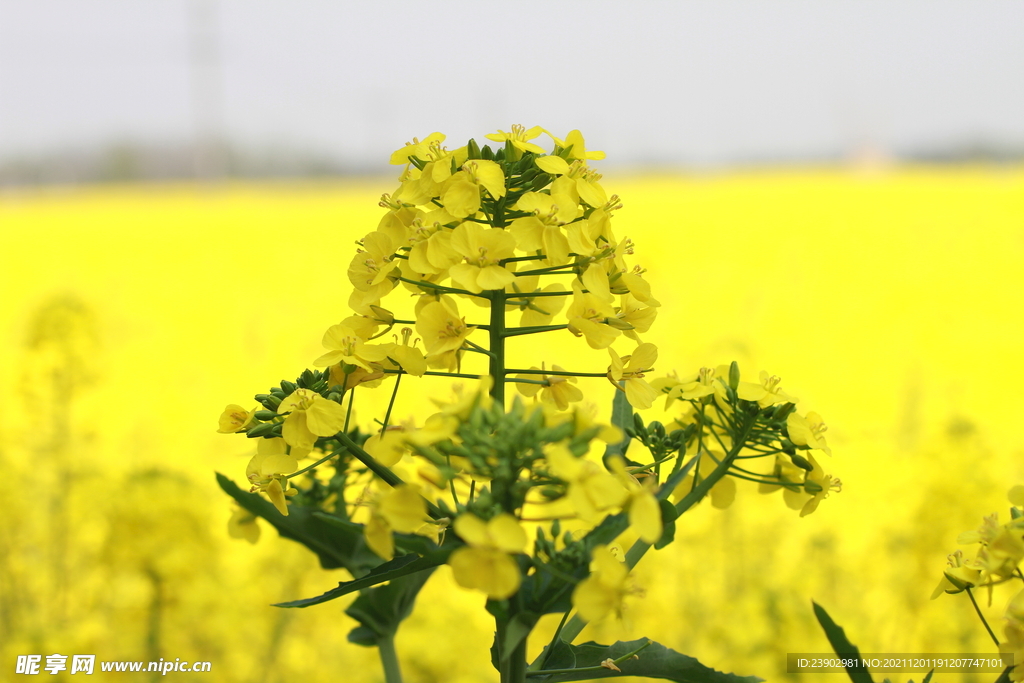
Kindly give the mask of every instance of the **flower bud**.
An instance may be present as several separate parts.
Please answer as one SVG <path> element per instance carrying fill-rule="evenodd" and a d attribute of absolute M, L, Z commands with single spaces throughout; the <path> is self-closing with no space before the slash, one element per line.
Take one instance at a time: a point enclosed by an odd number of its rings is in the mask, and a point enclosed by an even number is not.
<path fill-rule="evenodd" d="M 733 361 L 730 366 L 729 371 L 729 385 L 734 391 L 738 388 L 740 380 L 740 370 L 737 362 Z"/>
<path fill-rule="evenodd" d="M 259 420 L 264 422 L 273 420 L 274 418 L 278 417 L 277 411 L 269 410 L 259 410 L 254 413 L 254 417 Z"/>

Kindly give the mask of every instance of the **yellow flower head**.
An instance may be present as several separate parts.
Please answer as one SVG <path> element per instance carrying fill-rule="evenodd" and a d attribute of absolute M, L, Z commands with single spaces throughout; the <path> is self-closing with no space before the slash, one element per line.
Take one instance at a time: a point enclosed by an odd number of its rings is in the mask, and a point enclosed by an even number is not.
<path fill-rule="evenodd" d="M 476 328 L 466 325 L 464 318 L 459 317 L 457 309 L 443 301 L 433 301 L 428 303 L 418 312 L 417 317 L 416 332 L 420 334 L 426 347 L 428 360 L 432 356 L 460 349 L 465 341 Z"/>
<path fill-rule="evenodd" d="M 219 424 L 218 433 L 234 433 L 242 430 L 249 426 L 253 420 L 253 416 L 256 410 L 255 408 L 249 411 L 242 407 L 236 404 L 229 404 L 225 408 L 219 419 Z"/>
<path fill-rule="evenodd" d="M 621 334 L 620 330 L 609 325 L 608 320 L 616 315 L 610 303 L 591 293 L 583 291 L 583 284 L 577 280 L 572 283 L 573 300 L 567 312 L 568 328 L 577 337 L 584 336 L 592 349 L 606 349 Z"/>
<path fill-rule="evenodd" d="M 289 479 L 285 476 L 298 470 L 298 456 L 307 454 L 301 451 L 290 452 L 284 439 L 276 438 L 272 439 L 260 439 L 257 445 L 257 452 L 247 465 L 247 478 L 252 485 L 250 491 L 265 493 L 281 514 L 287 517 L 288 511 L 285 497 L 297 494 L 297 489 L 291 486 Z"/>
<path fill-rule="evenodd" d="M 575 377 L 561 375 L 533 374 L 529 375 L 521 374 L 516 378 L 545 382 L 545 385 L 530 383 L 517 383 L 516 387 L 519 392 L 528 397 L 535 397 L 539 391 L 543 402 L 554 405 L 560 410 L 567 410 L 570 403 L 577 402 L 583 399 L 583 393 L 574 385 L 578 382 Z M 562 367 L 553 364 L 553 371 L 558 372 L 565 371 Z M 532 370 L 540 370 L 533 365 Z"/>
<path fill-rule="evenodd" d="M 794 410 L 787 418 L 787 428 L 790 439 L 795 445 L 806 445 L 813 449 L 819 449 L 831 456 L 831 450 L 824 439 L 824 432 L 828 429 L 818 413 L 808 412 L 806 416 L 800 416 Z"/>
<path fill-rule="evenodd" d="M 628 570 L 624 564 L 619 562 L 607 546 L 599 545 L 592 550 L 591 574 L 577 585 L 572 595 L 572 601 L 582 619 L 588 622 L 596 621 L 613 612 L 618 619 L 622 617 L 625 596 L 633 592 L 627 586 Z"/>
<path fill-rule="evenodd" d="M 545 449 L 545 456 L 552 473 L 569 483 L 567 496 L 582 520 L 589 522 L 597 522 L 601 512 L 621 507 L 629 500 L 629 492 L 617 478 L 603 467 L 585 457 L 577 458 L 562 443 L 549 444 Z"/>
<path fill-rule="evenodd" d="M 324 398 L 312 390 L 299 388 L 284 399 L 278 409 L 278 413 L 288 413 L 282 429 L 282 435 L 289 446 L 311 450 L 317 437 L 332 436 L 343 429 L 347 413 L 338 403 Z"/>
<path fill-rule="evenodd" d="M 510 141 L 514 148 L 522 152 L 532 152 L 538 154 L 544 154 L 545 150 L 539 146 L 529 141 L 535 138 L 546 131 L 540 126 L 536 126 L 526 129 L 522 124 L 513 124 L 509 133 L 507 133 L 499 129 L 498 133 L 489 134 L 485 136 L 487 139 L 498 142 Z"/>
<path fill-rule="evenodd" d="M 243 539 L 254 545 L 259 539 L 261 530 L 257 522 L 257 517 L 246 509 L 236 505 L 228 522 L 228 532 L 230 537 L 238 539 Z"/>
<path fill-rule="evenodd" d="M 417 486 L 409 484 L 401 484 L 373 497 L 370 502 L 371 518 L 364 527 L 364 536 L 369 547 L 379 556 L 388 561 L 394 558 L 394 547 L 393 532 L 412 533 L 420 531 L 427 520 L 426 502 Z"/>
<path fill-rule="evenodd" d="M 769 376 L 767 372 L 760 371 L 760 380 L 757 384 L 743 381 L 739 382 L 737 393 L 739 398 L 748 401 L 756 401 L 763 408 L 782 403 L 797 403 L 798 399 L 788 395 L 780 387 L 781 379 L 777 376 Z M 727 372 L 722 376 L 728 376 Z"/>
<path fill-rule="evenodd" d="M 624 390 L 628 401 L 633 407 L 641 410 L 650 408 L 659 394 L 644 378 L 646 372 L 652 370 L 657 357 L 657 349 L 654 344 L 644 343 L 639 345 L 631 355 L 620 358 L 613 348 L 608 349 L 611 359 L 611 364 L 608 374 L 609 379 L 618 389 L 620 380 L 625 382 Z"/>
<path fill-rule="evenodd" d="M 455 252 L 464 258 L 465 262 L 452 266 L 449 271 L 452 279 L 469 291 L 479 293 L 484 290 L 503 289 L 514 281 L 515 277 L 509 269 L 499 264 L 500 260 L 512 257 L 515 249 L 515 238 L 507 231 L 497 228 L 486 229 L 475 223 L 466 222 L 461 224 L 452 231 L 451 245 Z"/>
<path fill-rule="evenodd" d="M 481 590 L 494 600 L 502 600 L 512 596 L 518 589 L 521 583 L 521 574 L 517 563 L 511 554 L 523 552 L 528 540 L 525 532 L 513 516 L 504 512 L 486 522 L 470 513 L 458 516 L 454 523 L 454 531 L 469 545 L 453 552 L 448 561 L 457 583 L 465 588 Z"/>
<path fill-rule="evenodd" d="M 362 368 L 371 373 L 374 369 L 370 364 L 382 362 L 394 348 L 395 344 L 368 344 L 350 327 L 343 324 L 332 325 L 325 333 L 322 342 L 328 352 L 322 355 L 314 361 L 314 366 L 323 367 L 344 363 Z"/>

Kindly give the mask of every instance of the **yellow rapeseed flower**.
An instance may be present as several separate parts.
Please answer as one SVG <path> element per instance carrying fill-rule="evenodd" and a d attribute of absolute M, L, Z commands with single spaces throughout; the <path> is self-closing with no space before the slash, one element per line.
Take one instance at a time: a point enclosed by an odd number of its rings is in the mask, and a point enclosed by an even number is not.
<path fill-rule="evenodd" d="M 248 411 L 242 406 L 235 404 L 228 404 L 219 419 L 219 424 L 218 433 L 234 433 L 242 430 L 249 426 L 253 419 L 256 408 Z"/>
<path fill-rule="evenodd" d="M 346 412 L 340 404 L 325 398 L 308 389 L 299 388 L 285 398 L 277 409 L 279 413 L 288 413 L 282 429 L 282 435 L 289 446 L 311 450 L 317 437 L 332 436 L 342 430 L 345 424 Z"/>
<path fill-rule="evenodd" d="M 452 231 L 451 246 L 455 252 L 464 258 L 465 262 L 452 266 L 450 272 L 452 279 L 464 288 L 474 293 L 479 293 L 483 290 L 503 289 L 514 281 L 515 277 L 510 270 L 498 263 L 502 260 L 513 257 L 515 248 L 515 238 L 507 231 L 497 228 L 483 228 L 479 224 L 465 222 Z"/>
<path fill-rule="evenodd" d="M 460 586 L 485 592 L 490 599 L 501 600 L 509 598 L 519 589 L 521 578 L 519 567 L 512 555 L 523 551 L 528 541 L 526 534 L 514 516 L 503 512 L 486 522 L 469 512 L 456 518 L 453 526 L 455 531 L 468 545 L 453 552 L 448 561 L 456 581 Z"/>
<path fill-rule="evenodd" d="M 589 576 L 578 584 L 572 593 L 572 602 L 582 619 L 588 622 L 596 621 L 613 612 L 618 619 L 622 617 L 624 597 L 631 592 L 627 586 L 628 570 L 624 564 L 619 562 L 606 545 L 598 545 L 592 550 L 591 572 Z"/>

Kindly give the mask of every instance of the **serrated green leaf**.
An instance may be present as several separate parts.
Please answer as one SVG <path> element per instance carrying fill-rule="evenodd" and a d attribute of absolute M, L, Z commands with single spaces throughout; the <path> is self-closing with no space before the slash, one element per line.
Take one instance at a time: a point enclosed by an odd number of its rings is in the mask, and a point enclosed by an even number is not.
<path fill-rule="evenodd" d="M 346 582 L 340 582 L 337 587 L 315 597 L 275 604 L 276 607 L 302 608 L 330 601 L 359 590 L 365 589 L 387 581 L 391 581 L 444 564 L 452 551 L 461 544 L 453 542 L 445 544 L 429 555 L 422 557 L 412 553 L 400 556 L 380 565 L 358 579 Z"/>
<path fill-rule="evenodd" d="M 363 645 L 376 646 L 380 639 L 393 636 L 402 621 L 410 614 L 418 594 L 434 570 L 428 569 L 413 574 L 392 580 L 387 585 L 379 586 L 364 590 L 356 600 L 345 610 L 346 614 L 360 623 L 349 635 L 349 641 Z M 372 638 L 368 644 L 365 630 L 369 630 Z"/>
<path fill-rule="evenodd" d="M 608 659 L 615 660 L 639 649 L 647 643 L 647 639 L 605 645 L 589 642 L 578 645 L 570 645 L 559 640 L 546 660 L 544 670 L 527 672 L 529 683 L 557 683 L 629 676 L 656 678 L 684 683 L 756 683 L 765 680 L 754 676 L 743 676 L 718 671 L 704 665 L 694 658 L 680 653 L 654 642 L 640 652 L 637 659 L 628 659 L 618 664 L 621 672 L 601 667 L 601 663 Z"/>
<path fill-rule="evenodd" d="M 315 516 L 316 510 L 296 505 L 289 506 L 289 516 L 281 515 L 273 504 L 256 494 L 244 491 L 224 475 L 217 473 L 216 478 L 220 487 L 246 510 L 272 524 L 281 536 L 303 544 L 318 556 L 322 569 L 346 568 L 353 576 L 361 576 L 381 563 L 381 559 L 367 547 L 361 531 L 329 524 Z"/>
<path fill-rule="evenodd" d="M 843 628 L 839 626 L 833 621 L 824 608 L 812 601 L 813 609 L 816 617 L 823 629 L 835 653 L 841 658 L 861 659 L 858 648 L 849 641 Z M 865 668 L 846 667 L 847 674 L 853 683 L 874 683 L 869 671 Z"/>

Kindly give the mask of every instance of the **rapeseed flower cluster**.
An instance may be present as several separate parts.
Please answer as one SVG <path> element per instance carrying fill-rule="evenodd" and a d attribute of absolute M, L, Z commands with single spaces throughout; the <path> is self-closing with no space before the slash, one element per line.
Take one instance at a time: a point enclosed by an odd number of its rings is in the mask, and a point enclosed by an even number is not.
<path fill-rule="evenodd" d="M 231 534 L 256 542 L 255 516 L 263 516 L 285 534 L 307 544 L 324 562 L 347 567 L 365 588 L 446 562 L 459 586 L 486 593 L 498 624 L 502 678 L 522 643 L 503 631 L 513 622 L 526 634 L 541 614 L 576 609 L 579 623 L 623 614 L 625 597 L 636 592 L 626 579 L 638 555 L 673 541 L 674 519 L 705 497 L 721 508 L 736 496 L 736 479 L 758 482 L 763 492 L 783 489 L 787 504 L 807 515 L 841 483 L 824 473 L 816 458 L 829 451 L 819 415 L 799 412 L 777 377 L 762 372 L 757 382 L 742 380 L 736 363 L 680 380 L 676 374 L 652 380 L 659 349 L 643 339 L 661 310 L 641 267 L 630 262 L 636 246 L 612 228 L 622 202 L 603 188 L 601 174 L 589 165 L 605 154 L 589 149 L 579 130 L 558 138 L 540 127 L 517 127 L 486 136 L 501 148 L 469 143 L 450 151 L 441 132 L 408 143 L 393 153 L 390 162 L 401 167 L 397 188 L 381 197 L 382 215 L 375 229 L 362 236 L 347 268 L 349 313 L 323 333 L 324 351 L 300 377 L 256 396 L 259 408 L 227 405 L 217 430 L 260 439 L 247 473 L 251 493 L 265 494 L 276 514 L 226 487 L 243 508 L 231 518 Z M 571 334 L 592 349 L 607 351 L 607 367 L 568 369 L 539 357 L 531 367 L 508 367 L 505 348 L 515 338 L 544 334 Z M 431 399 L 439 409 L 421 425 L 391 418 L 396 395 L 405 375 L 481 379 L 476 386 L 457 386 L 451 400 Z M 393 382 L 388 411 L 367 434 L 352 420 L 354 394 Z M 576 378 L 605 376 L 614 388 L 614 425 L 597 423 Z M 651 408 L 660 396 L 687 408 L 668 425 L 644 423 L 633 411 Z M 639 540 L 622 563 L 609 547 L 627 532 Z M 323 548 L 325 529 L 339 535 L 344 548 Z M 289 506 L 301 507 L 302 518 L 286 525 L 272 515 L 289 516 Z M 487 363 L 486 373 L 469 372 L 469 354 Z M 535 141 L 544 134 L 552 141 L 550 152 Z M 379 614 L 370 629 L 380 636 Z M 569 621 L 564 636 L 580 627 Z M 561 535 L 563 521 L 575 530 Z"/>

